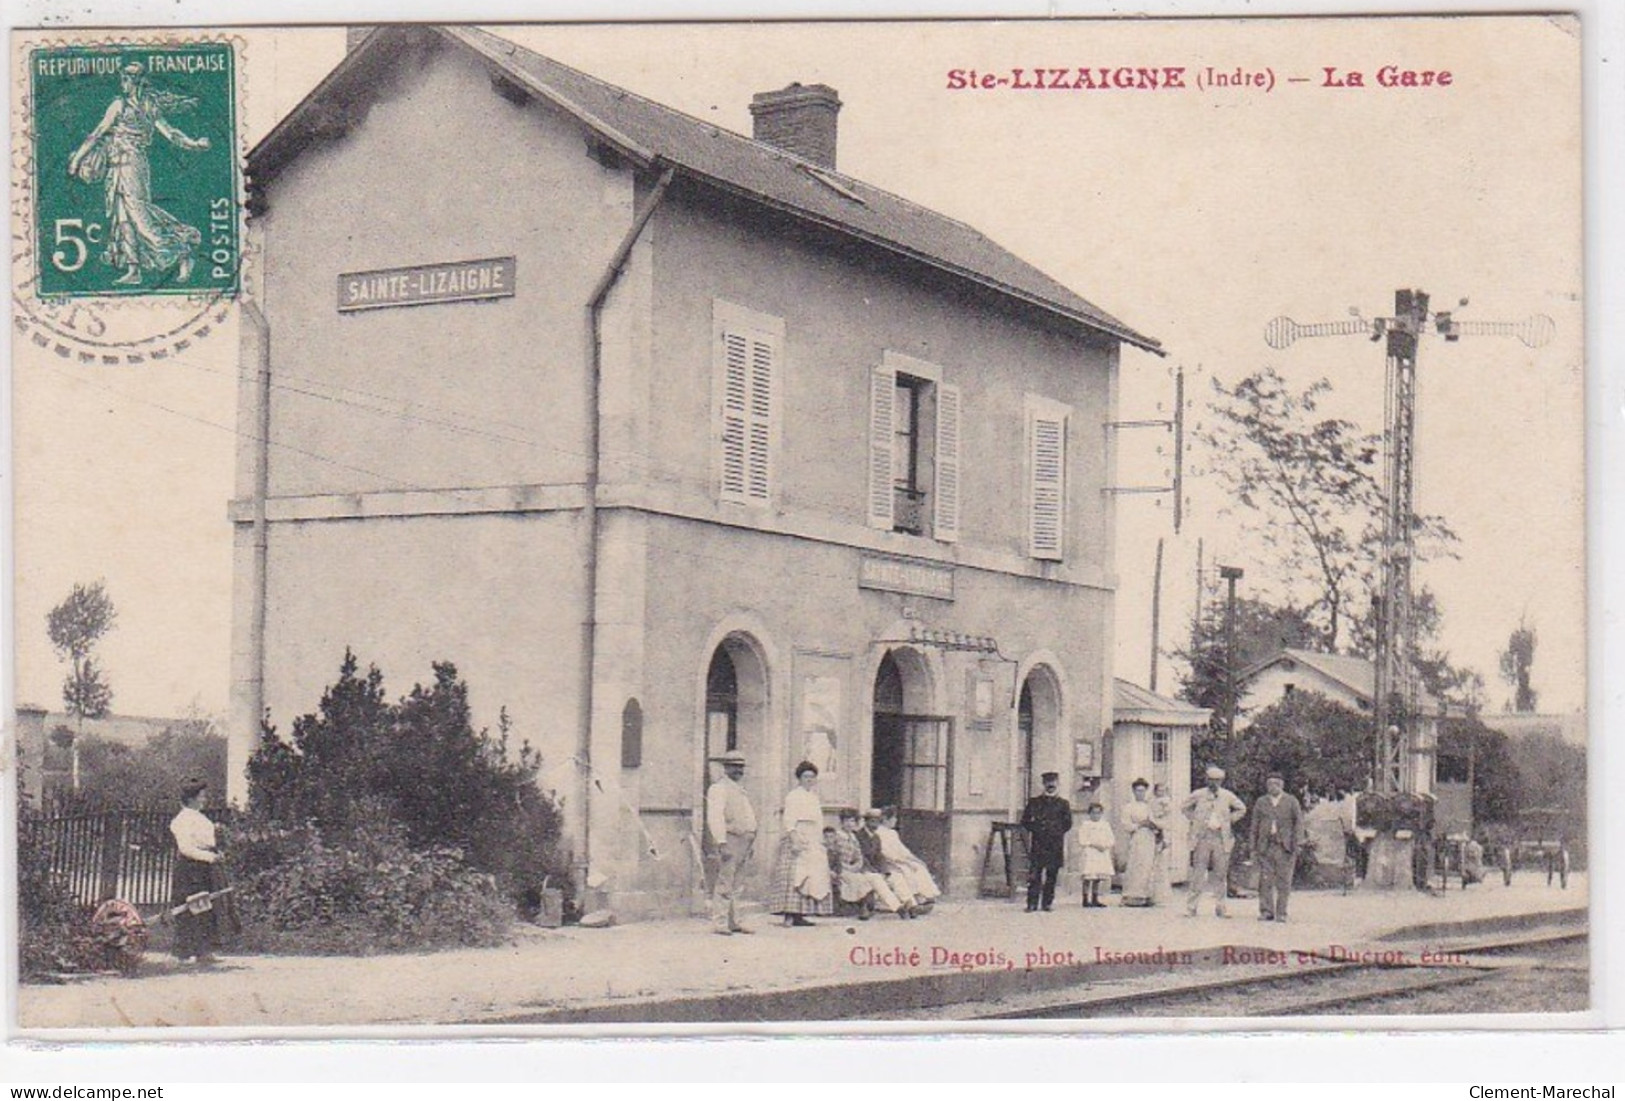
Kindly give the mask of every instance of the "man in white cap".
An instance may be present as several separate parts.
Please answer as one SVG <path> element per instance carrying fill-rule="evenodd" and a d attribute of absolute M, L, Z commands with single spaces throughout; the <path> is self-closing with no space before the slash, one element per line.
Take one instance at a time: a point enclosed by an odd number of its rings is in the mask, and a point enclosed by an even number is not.
<path fill-rule="evenodd" d="M 713 872 L 708 900 L 716 932 L 721 935 L 754 932 L 740 925 L 737 917 L 736 898 L 739 874 L 751 855 L 758 829 L 755 811 L 740 782 L 745 772 L 746 759 L 743 753 L 733 749 L 715 758 L 723 773 L 708 789 L 706 800 L 706 846 L 712 858 Z"/>
<path fill-rule="evenodd" d="M 1234 843 L 1233 825 L 1248 813 L 1245 804 L 1236 794 L 1221 786 L 1226 774 L 1222 768 L 1210 765 L 1206 770 L 1206 786 L 1187 797 L 1182 805 L 1183 814 L 1191 821 L 1192 862 L 1186 908 L 1187 916 L 1195 916 L 1203 890 L 1211 883 L 1216 897 L 1216 914 L 1220 917 L 1228 917 L 1226 905 L 1229 863 Z"/>

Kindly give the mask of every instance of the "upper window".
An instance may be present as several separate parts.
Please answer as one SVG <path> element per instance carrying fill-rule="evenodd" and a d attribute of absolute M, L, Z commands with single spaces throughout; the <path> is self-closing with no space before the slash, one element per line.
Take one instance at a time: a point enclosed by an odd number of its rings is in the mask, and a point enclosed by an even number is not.
<path fill-rule="evenodd" d="M 1029 394 L 1026 408 L 1028 458 L 1027 471 L 1028 539 L 1029 553 L 1032 558 L 1057 561 L 1063 559 L 1066 527 L 1066 509 L 1067 425 L 1070 409 L 1062 404 Z"/>
<path fill-rule="evenodd" d="M 940 367 L 889 352 L 871 376 L 868 518 L 870 526 L 950 541 L 958 538 L 960 499 L 960 395 L 958 387 L 942 382 Z"/>
<path fill-rule="evenodd" d="M 1163 728 L 1155 728 L 1152 732 L 1152 738 L 1151 747 L 1153 764 L 1166 764 L 1169 760 L 1171 737 L 1170 731 Z"/>
<path fill-rule="evenodd" d="M 784 338 L 784 321 L 719 300 L 714 302 L 713 335 L 714 374 L 713 405 L 716 478 L 720 500 L 766 508 L 774 499 L 780 415 L 780 396 Z"/>

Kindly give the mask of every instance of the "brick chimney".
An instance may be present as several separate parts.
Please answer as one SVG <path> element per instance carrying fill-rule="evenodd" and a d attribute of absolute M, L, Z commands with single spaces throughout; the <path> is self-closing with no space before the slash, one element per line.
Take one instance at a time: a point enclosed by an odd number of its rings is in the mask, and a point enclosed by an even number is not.
<path fill-rule="evenodd" d="M 793 83 L 782 89 L 754 94 L 750 106 L 755 140 L 772 145 L 819 166 L 833 170 L 836 166 L 837 115 L 842 105 L 835 90 L 824 84 L 806 85 Z"/>

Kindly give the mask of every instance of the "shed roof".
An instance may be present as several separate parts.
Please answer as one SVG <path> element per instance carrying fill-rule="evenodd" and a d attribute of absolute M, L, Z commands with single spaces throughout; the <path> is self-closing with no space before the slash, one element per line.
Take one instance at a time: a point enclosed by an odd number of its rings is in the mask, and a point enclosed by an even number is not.
<path fill-rule="evenodd" d="M 966 224 L 849 177 L 627 91 L 485 31 L 470 27 L 440 26 L 430 31 L 478 55 L 501 76 L 527 93 L 558 108 L 635 162 L 666 165 L 693 179 L 975 283 L 1102 334 L 1161 355 L 1161 343 L 1134 330 Z M 368 59 L 402 49 L 405 32 L 387 29 L 370 35 L 249 154 L 250 173 L 259 187 L 267 183 L 331 121 L 328 100 L 343 101 L 349 84 L 345 76 Z"/>
<path fill-rule="evenodd" d="M 1211 715 L 1210 709 L 1196 707 L 1188 703 L 1155 693 L 1120 678 L 1115 678 L 1113 684 L 1113 719 L 1150 725 L 1171 726 L 1202 726 L 1207 724 Z"/>

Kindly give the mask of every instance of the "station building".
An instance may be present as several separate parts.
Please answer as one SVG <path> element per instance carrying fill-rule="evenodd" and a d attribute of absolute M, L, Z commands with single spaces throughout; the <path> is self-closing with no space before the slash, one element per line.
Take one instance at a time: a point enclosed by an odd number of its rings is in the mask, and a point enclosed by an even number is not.
<path fill-rule="evenodd" d="M 1040 771 L 1059 769 L 1078 791 L 1095 781 L 1112 718 L 1113 432 L 1121 348 L 1159 346 L 965 225 L 838 172 L 838 93 L 819 84 L 756 94 L 751 139 L 664 107 L 480 30 L 394 26 L 370 34 L 249 156 L 263 329 L 245 325 L 236 537 L 234 783 L 265 712 L 282 727 L 314 707 L 348 646 L 401 691 L 439 659 L 456 663 L 483 723 L 505 707 L 514 733 L 540 749 L 584 871 L 625 915 L 682 911 L 696 896 L 707 760 L 730 748 L 748 755 L 747 787 L 763 823 L 754 873 L 765 880 L 794 764 L 816 761 L 826 806 L 899 804 L 904 836 L 954 894 L 973 895 L 993 821 L 1016 818 Z"/>

